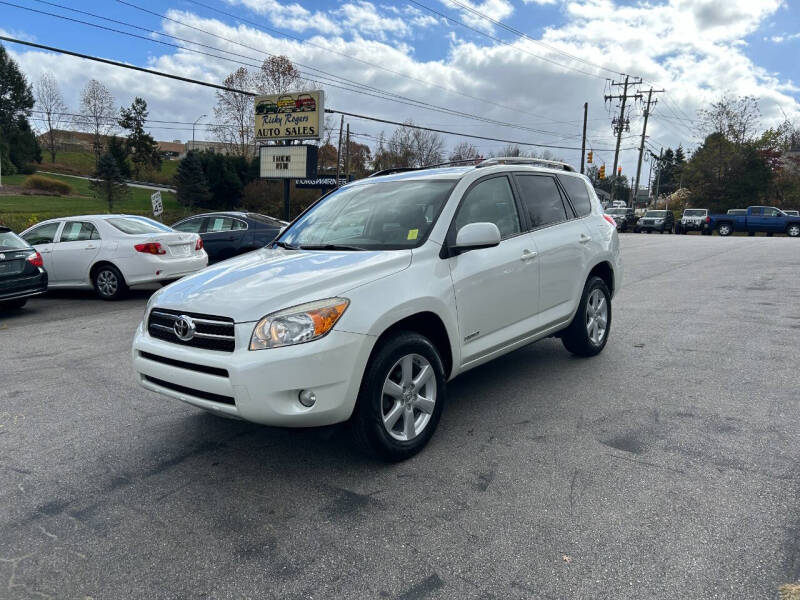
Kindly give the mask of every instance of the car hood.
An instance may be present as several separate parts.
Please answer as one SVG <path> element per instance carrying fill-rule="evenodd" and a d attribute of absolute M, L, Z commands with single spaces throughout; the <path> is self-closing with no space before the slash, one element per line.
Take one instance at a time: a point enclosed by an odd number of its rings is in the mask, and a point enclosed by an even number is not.
<path fill-rule="evenodd" d="M 369 251 L 316 251 L 273 249 L 265 248 L 219 263 L 180 280 L 162 289 L 152 301 L 152 306 L 203 314 L 231 317 L 237 322 L 255 321 L 269 313 L 302 303 L 340 295 L 351 289 L 407 268 L 411 261 L 411 250 Z"/>

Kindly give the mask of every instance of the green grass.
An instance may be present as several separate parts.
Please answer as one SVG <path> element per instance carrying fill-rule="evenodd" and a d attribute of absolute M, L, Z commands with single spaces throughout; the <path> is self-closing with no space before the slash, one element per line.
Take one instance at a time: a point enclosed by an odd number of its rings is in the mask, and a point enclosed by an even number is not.
<path fill-rule="evenodd" d="M 95 170 L 95 157 L 93 153 L 79 152 L 56 152 L 56 163 L 51 163 L 49 153 L 45 151 L 43 155 L 43 161 L 37 168 L 38 170 L 59 173 L 87 176 L 91 176 Z M 173 178 L 181 161 L 175 160 L 164 160 L 159 171 L 145 172 L 140 173 L 139 180 L 166 185 L 173 185 Z"/>
<path fill-rule="evenodd" d="M 20 231 L 40 221 L 52 218 L 85 214 L 100 214 L 108 212 L 107 203 L 92 196 L 88 180 L 57 176 L 50 177 L 68 182 L 73 188 L 75 193 L 70 196 L 0 195 L 0 221 L 15 230 Z M 129 187 L 129 198 L 114 206 L 114 212 L 136 214 L 151 216 L 152 210 L 150 197 L 152 190 Z M 179 205 L 174 194 L 169 192 L 161 192 L 164 209 L 163 221 L 169 224 L 188 214 L 183 207 Z M 21 175 L 3 177 L 3 184 L 20 186 L 27 176 Z"/>

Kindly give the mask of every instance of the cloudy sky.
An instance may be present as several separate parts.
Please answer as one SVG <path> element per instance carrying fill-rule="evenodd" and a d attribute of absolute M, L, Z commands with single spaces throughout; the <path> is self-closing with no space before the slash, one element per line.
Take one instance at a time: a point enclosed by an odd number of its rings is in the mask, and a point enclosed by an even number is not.
<path fill-rule="evenodd" d="M 6 35 L 218 83 L 242 63 L 257 64 L 270 54 L 287 54 L 308 78 L 326 89 L 328 107 L 399 121 L 410 119 L 416 123 L 447 130 L 550 146 L 554 155 L 578 163 L 580 140 L 583 102 L 589 102 L 589 145 L 600 162 L 613 163 L 611 120 L 615 105 L 604 103 L 604 94 L 617 93 L 608 80 L 620 81 L 624 73 L 643 78 L 641 89 L 663 89 L 648 128 L 648 146 L 696 147 L 700 137 L 695 111 L 723 95 L 754 95 L 760 99 L 763 126 L 775 125 L 786 116 L 800 120 L 800 2 L 785 0 L 654 0 L 638 2 L 606 0 L 417 0 L 397 3 L 359 0 L 51 0 L 13 0 L 0 8 L 0 31 Z M 80 90 L 92 76 L 107 84 L 119 104 L 129 104 L 137 94 L 149 101 L 151 119 L 170 123 L 153 124 L 152 132 L 159 140 L 191 139 L 191 122 L 206 113 L 197 131 L 197 139 L 211 139 L 203 124 L 213 122 L 214 90 L 6 43 L 31 81 L 47 70 L 57 77 L 69 106 L 77 109 Z M 631 130 L 622 141 L 621 165 L 629 176 L 635 169 L 642 106 L 632 105 Z M 390 134 L 393 127 L 351 118 L 351 130 L 370 146 L 381 129 Z M 485 153 L 501 149 L 502 143 L 472 140 Z M 117 30 L 107 31 L 75 20 L 93 23 Z M 60 14 L 76 20 L 61 19 L 44 13 Z M 446 136 L 450 147 L 461 140 Z M 222 60 L 197 51 L 228 57 Z"/>

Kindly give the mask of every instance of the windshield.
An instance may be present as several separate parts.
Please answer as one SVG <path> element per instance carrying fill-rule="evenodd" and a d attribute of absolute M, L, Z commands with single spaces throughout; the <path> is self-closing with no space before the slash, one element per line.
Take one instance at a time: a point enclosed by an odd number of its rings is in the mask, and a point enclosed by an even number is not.
<path fill-rule="evenodd" d="M 27 249 L 31 247 L 15 234 L 10 231 L 0 231 L 0 251 L 5 250 L 10 250 Z"/>
<path fill-rule="evenodd" d="M 706 212 L 704 209 L 688 209 L 684 211 L 684 216 L 690 217 L 699 216 L 705 216 Z"/>
<path fill-rule="evenodd" d="M 456 181 L 426 180 L 398 181 L 367 183 L 341 189 L 324 198 L 303 215 L 283 233 L 277 241 L 279 245 L 317 249 L 333 249 L 370 250 L 403 249 L 417 247 L 424 242 L 440 211 L 455 185 Z"/>
<path fill-rule="evenodd" d="M 143 234 L 157 233 L 165 231 L 172 231 L 171 229 L 158 223 L 142 217 L 117 217 L 106 219 L 107 222 L 120 231 L 126 234 L 134 235 Z"/>
<path fill-rule="evenodd" d="M 668 211 L 647 211 L 647 213 L 643 216 L 647 217 L 656 218 L 662 218 L 666 216 L 667 212 Z"/>

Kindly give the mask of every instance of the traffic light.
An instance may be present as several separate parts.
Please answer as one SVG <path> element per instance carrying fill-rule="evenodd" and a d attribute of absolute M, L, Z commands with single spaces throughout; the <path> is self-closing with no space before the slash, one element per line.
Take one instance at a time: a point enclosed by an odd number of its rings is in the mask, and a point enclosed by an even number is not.
<path fill-rule="evenodd" d="M 587 163 L 590 164 L 593 162 L 593 152 L 589 150 L 587 158 Z"/>
<path fill-rule="evenodd" d="M 601 179 L 602 180 L 606 178 L 605 169 L 605 164 L 604 164 L 600 166 L 598 174 L 600 180 Z"/>
<path fill-rule="evenodd" d="M 617 175 L 618 177 L 621 176 L 622 172 L 622 168 L 620 165 L 618 168 Z"/>

